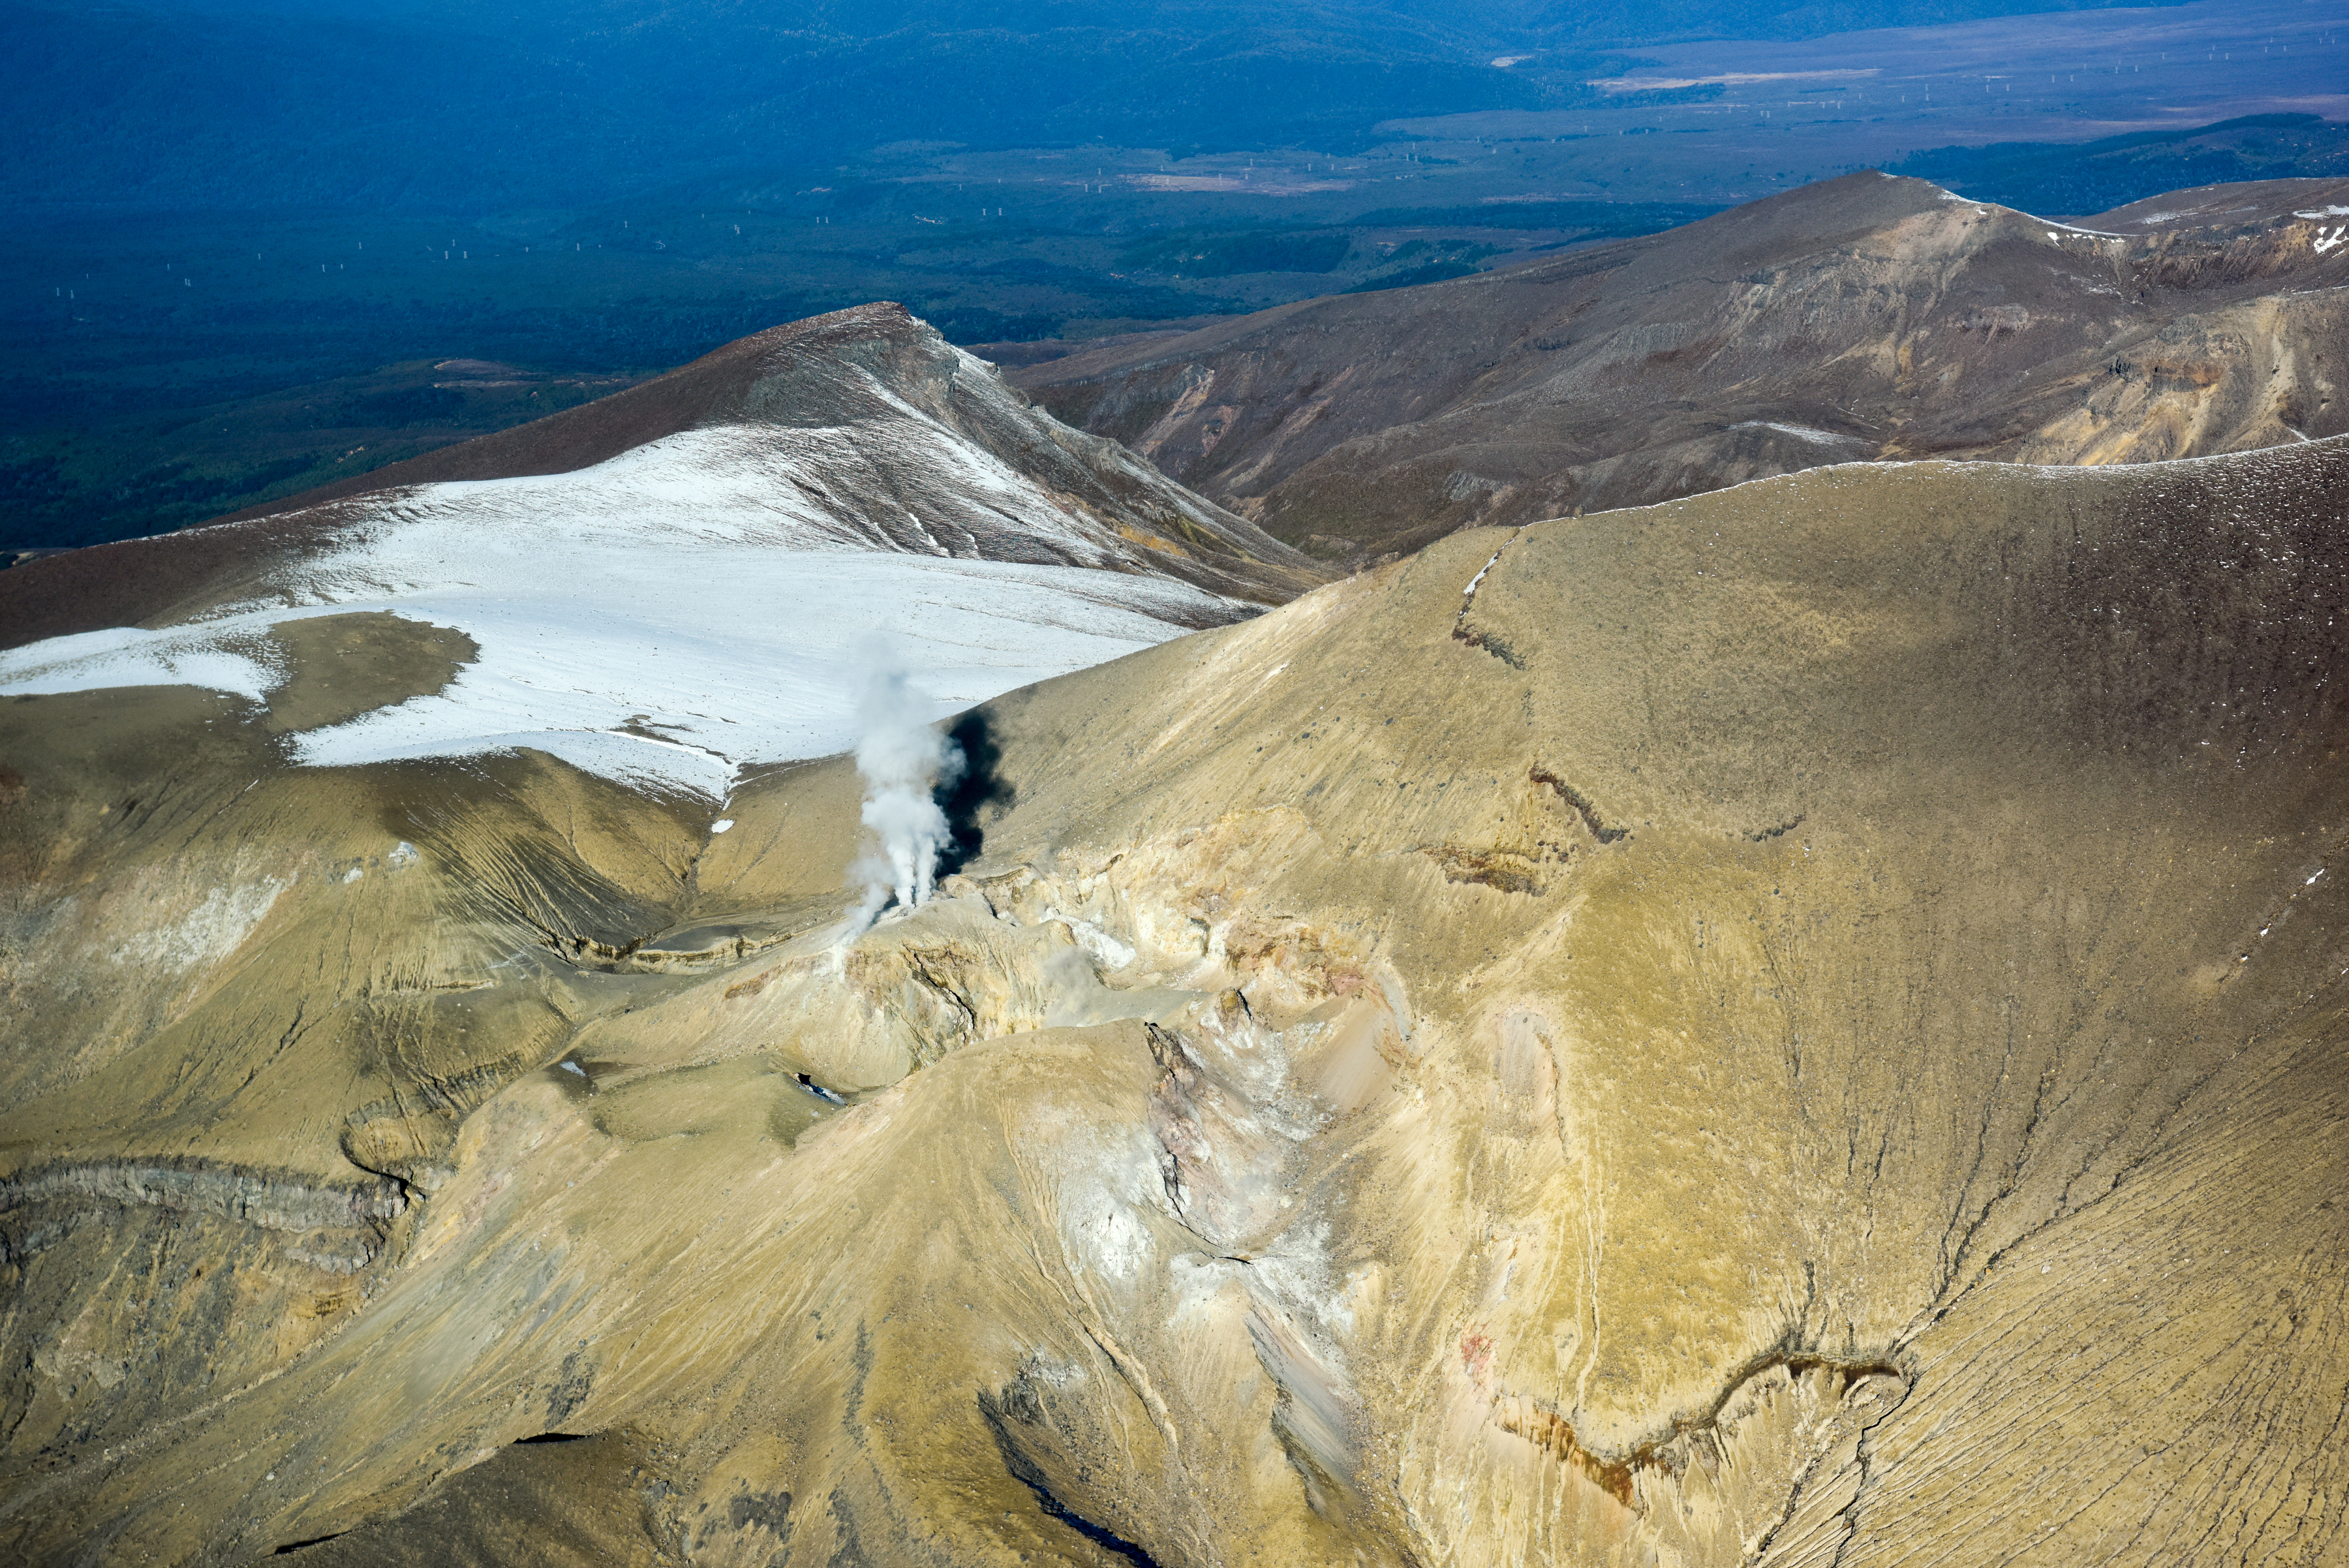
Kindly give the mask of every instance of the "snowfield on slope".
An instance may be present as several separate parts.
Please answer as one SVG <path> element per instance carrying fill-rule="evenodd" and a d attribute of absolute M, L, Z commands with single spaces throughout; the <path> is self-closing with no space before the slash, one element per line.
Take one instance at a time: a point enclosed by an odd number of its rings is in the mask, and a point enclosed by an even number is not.
<path fill-rule="evenodd" d="M 909 410 L 906 419 L 829 428 L 719 427 L 667 437 L 584 470 L 549 476 L 429 484 L 371 498 L 373 512 L 321 553 L 286 566 L 254 598 L 197 622 L 154 630 L 123 628 L 58 638 L 0 654 L 0 693 L 44 693 L 151 684 L 196 684 L 259 700 L 285 679 L 259 633 L 304 617 L 378 610 L 466 632 L 481 649 L 447 689 L 292 738 L 295 761 L 326 766 L 533 747 L 607 777 L 723 798 L 741 766 L 833 754 L 850 747 L 866 644 L 878 632 L 941 717 L 1014 688 L 1102 662 L 1198 628 L 1242 619 L 1258 608 L 1171 578 L 1137 572 L 1051 496 L 988 452 Z"/>

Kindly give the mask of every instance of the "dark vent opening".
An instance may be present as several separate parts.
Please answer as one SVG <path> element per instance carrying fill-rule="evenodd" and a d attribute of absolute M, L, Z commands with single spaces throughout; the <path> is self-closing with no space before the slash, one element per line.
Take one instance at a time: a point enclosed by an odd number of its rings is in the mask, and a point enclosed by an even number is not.
<path fill-rule="evenodd" d="M 339 1538 L 346 1532 L 336 1532 L 328 1534 L 279 1545 L 271 1554 L 276 1556 L 288 1555 Z"/>

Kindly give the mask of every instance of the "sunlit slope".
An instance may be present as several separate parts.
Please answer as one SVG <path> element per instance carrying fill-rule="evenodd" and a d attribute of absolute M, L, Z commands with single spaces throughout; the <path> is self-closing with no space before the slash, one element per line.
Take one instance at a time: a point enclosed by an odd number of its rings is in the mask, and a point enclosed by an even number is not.
<path fill-rule="evenodd" d="M 1663 234 L 1574 251 L 1444 283 L 1283 306 L 1174 338 L 1124 343 L 1014 371 L 1015 378 L 1067 421 L 1126 441 L 1175 479 L 1329 558 L 1375 559 L 1457 529 L 1655 503 L 1776 473 L 1859 459 L 1956 457 L 2070 463 L 2146 462 L 2242 450 L 2343 433 L 2349 406 L 2339 399 L 2349 187 L 2337 179 L 2275 181 L 2183 192 L 2071 224 L 1957 197 L 1927 182 L 1866 171 L 1744 205 Z"/>
<path fill-rule="evenodd" d="M 430 1561 L 417 1530 L 536 1531 L 549 1559 L 732 1562 L 2320 1563 L 2340 1553 L 2344 1347 L 2342 763 L 2349 442 L 2104 472 L 1934 464 L 1834 467 L 1643 510 L 1465 535 L 1267 614 L 999 700 L 981 711 L 982 851 L 933 903 L 831 950 L 854 835 L 854 778 L 827 763 L 744 785 L 728 834 L 552 763 L 287 770 L 266 762 L 262 716 L 181 692 L 117 715 L 109 751 L 57 696 L 0 708 L 16 732 L 5 1139 L 11 1293 L 5 1538 L 18 1553 L 243 1562 L 304 1541 L 326 1562 Z M 128 960 L 170 919 L 178 967 Z"/>

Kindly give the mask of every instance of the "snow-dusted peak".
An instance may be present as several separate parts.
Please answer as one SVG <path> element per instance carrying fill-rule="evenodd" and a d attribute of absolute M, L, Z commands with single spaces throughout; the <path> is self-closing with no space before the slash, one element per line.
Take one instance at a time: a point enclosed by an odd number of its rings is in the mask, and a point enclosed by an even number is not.
<path fill-rule="evenodd" d="M 741 765 L 827 754 L 849 745 L 860 649 L 881 633 L 943 715 L 1017 687 L 1254 613 L 1316 580 L 1309 564 L 1242 521 L 1174 484 L 1114 443 L 1066 429 L 898 306 L 876 305 L 773 329 L 615 398 L 404 466 L 398 483 L 248 520 L 62 558 L 83 576 L 116 563 L 126 583 L 168 576 L 172 557 L 201 562 L 175 612 L 109 627 L 101 593 L 92 628 L 0 653 L 0 691 L 39 692 L 152 683 L 197 683 L 263 700 L 284 680 L 261 633 L 289 619 L 374 609 L 466 632 L 481 650 L 448 689 L 292 739 L 298 762 L 343 764 L 533 745 L 607 775 L 722 795 Z"/>

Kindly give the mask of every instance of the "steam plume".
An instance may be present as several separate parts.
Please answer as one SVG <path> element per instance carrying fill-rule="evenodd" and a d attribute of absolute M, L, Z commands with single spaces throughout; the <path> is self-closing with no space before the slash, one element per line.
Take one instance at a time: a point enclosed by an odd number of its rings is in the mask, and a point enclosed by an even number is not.
<path fill-rule="evenodd" d="M 868 665 L 857 708 L 859 740 L 854 755 L 866 785 L 861 820 L 878 840 L 851 870 L 865 886 L 846 936 L 862 932 L 891 900 L 909 909 L 928 898 L 937 858 L 952 835 L 935 792 L 957 781 L 966 764 L 959 746 L 928 723 L 931 701 L 912 686 L 898 657 L 885 643 L 875 639 L 861 650 Z"/>

